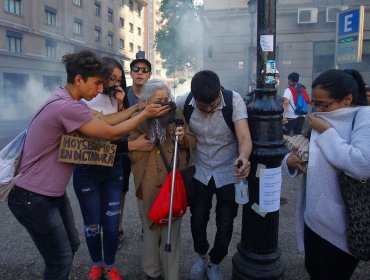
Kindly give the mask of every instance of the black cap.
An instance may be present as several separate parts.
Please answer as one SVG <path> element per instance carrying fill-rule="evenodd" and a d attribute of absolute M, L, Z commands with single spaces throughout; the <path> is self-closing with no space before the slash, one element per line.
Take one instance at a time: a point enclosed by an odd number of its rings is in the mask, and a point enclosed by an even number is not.
<path fill-rule="evenodd" d="M 130 64 L 130 68 L 131 68 L 136 65 L 136 63 L 142 62 L 143 63 L 147 65 L 150 69 L 151 71 L 151 63 L 146 59 L 145 58 L 145 51 L 140 51 L 136 53 L 136 59 L 133 60 Z"/>

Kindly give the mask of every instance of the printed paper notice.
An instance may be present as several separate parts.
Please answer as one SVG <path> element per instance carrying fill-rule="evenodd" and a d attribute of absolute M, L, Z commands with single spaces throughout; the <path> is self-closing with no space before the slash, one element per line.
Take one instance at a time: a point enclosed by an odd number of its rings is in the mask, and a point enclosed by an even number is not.
<path fill-rule="evenodd" d="M 260 187 L 259 198 L 259 204 L 260 208 L 267 212 L 274 212 L 280 209 L 280 197 L 282 180 L 281 167 L 276 168 L 264 169 L 260 169 L 260 176 L 259 183 Z"/>
<path fill-rule="evenodd" d="M 272 35 L 261 35 L 260 40 L 260 44 L 263 51 L 264 52 L 271 52 L 273 51 L 274 43 L 274 36 Z"/>

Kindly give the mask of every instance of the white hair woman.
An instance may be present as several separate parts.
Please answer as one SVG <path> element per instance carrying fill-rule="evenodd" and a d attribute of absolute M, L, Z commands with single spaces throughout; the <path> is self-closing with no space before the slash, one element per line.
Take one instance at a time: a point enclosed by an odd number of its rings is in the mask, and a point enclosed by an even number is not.
<path fill-rule="evenodd" d="M 165 157 L 168 163 L 170 163 L 174 152 L 174 136 L 178 135 L 179 153 L 179 169 L 186 168 L 189 164 L 189 151 L 195 146 L 195 139 L 189 131 L 188 125 L 180 126 L 175 125 L 175 119 L 184 119 L 181 113 L 177 110 L 175 105 L 170 96 L 170 90 L 166 82 L 158 79 L 152 79 L 144 84 L 140 98 L 140 103 L 150 104 L 154 103 L 159 104 L 169 104 L 172 108 L 168 114 L 162 117 L 150 119 L 136 127 L 129 138 L 131 140 L 136 138 L 145 133 L 150 141 L 156 144 L 156 148 L 147 152 L 139 151 L 134 151 L 130 152 L 132 171 L 134 178 L 137 198 L 142 199 L 144 216 L 143 223 L 143 230 L 142 267 L 148 279 L 163 279 L 174 280 L 179 279 L 180 234 L 181 218 L 173 222 L 171 226 L 171 253 L 163 253 L 167 234 L 168 226 L 159 226 L 153 223 L 148 216 L 150 210 L 168 174 L 168 170 L 162 157 Z"/>

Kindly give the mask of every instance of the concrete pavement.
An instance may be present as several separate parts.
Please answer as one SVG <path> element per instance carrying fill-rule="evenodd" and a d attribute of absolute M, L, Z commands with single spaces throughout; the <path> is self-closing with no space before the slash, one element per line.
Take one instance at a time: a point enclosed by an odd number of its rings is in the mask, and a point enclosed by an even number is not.
<path fill-rule="evenodd" d="M 22 279 L 32 280 L 42 279 L 43 261 L 26 231 L 14 218 L 6 204 L 0 204 L 0 276 L 1 280 Z M 282 206 L 280 213 L 279 238 L 279 247 L 282 252 L 281 261 L 286 265 L 285 280 L 302 280 L 309 279 L 304 269 L 304 256 L 297 254 L 295 241 L 294 222 L 295 195 L 298 178 L 289 179 L 284 177 L 283 194 L 288 200 L 288 204 Z M 141 227 L 132 185 L 127 200 L 125 211 L 125 232 L 126 238 L 123 246 L 116 256 L 116 265 L 124 279 L 145 279 L 141 267 L 141 240 L 140 235 Z M 75 215 L 76 222 L 80 233 L 81 246 L 75 257 L 73 268 L 69 279 L 84 279 L 90 266 L 90 261 L 82 230 L 83 226 L 79 206 L 70 183 L 68 189 Z M 195 257 L 190 229 L 189 218 L 189 211 L 183 218 L 181 241 L 181 279 L 189 279 L 189 271 Z M 241 226 L 241 207 L 237 218 L 236 218 L 233 236 L 228 255 L 221 264 L 221 270 L 224 280 L 231 279 L 232 267 L 232 257 L 236 251 L 237 244 L 240 240 Z M 352 279 L 359 280 L 370 279 L 370 263 L 361 263 Z M 210 243 L 212 243 L 215 232 L 214 213 L 213 209 L 209 229 Z"/>

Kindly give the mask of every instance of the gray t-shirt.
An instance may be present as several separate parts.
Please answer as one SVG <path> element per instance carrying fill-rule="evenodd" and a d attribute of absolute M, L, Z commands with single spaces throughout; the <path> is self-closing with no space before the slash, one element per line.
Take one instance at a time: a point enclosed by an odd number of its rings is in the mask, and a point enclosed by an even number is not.
<path fill-rule="evenodd" d="M 238 142 L 235 135 L 226 124 L 222 112 L 222 107 L 226 105 L 221 94 L 221 104 L 214 111 L 207 115 L 203 113 L 196 107 L 194 97 L 189 104 L 195 107 L 191 116 L 189 125 L 191 132 L 195 135 L 197 142 L 196 146 L 192 154 L 192 157 L 196 170 L 195 178 L 206 185 L 213 176 L 215 181 L 216 187 L 221 187 L 225 185 L 238 182 L 237 178 L 233 176 L 234 168 L 234 162 L 238 156 Z M 234 123 L 239 120 L 248 118 L 246 105 L 238 93 L 233 92 L 233 110 L 232 119 Z M 182 111 L 188 94 L 180 95 L 176 100 L 176 106 Z"/>
<path fill-rule="evenodd" d="M 128 91 L 127 94 L 129 106 L 130 107 L 134 105 L 139 103 L 139 97 L 135 95 L 134 90 L 133 92 L 133 87 L 131 86 Z"/>

